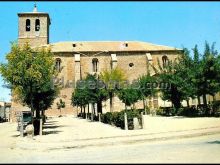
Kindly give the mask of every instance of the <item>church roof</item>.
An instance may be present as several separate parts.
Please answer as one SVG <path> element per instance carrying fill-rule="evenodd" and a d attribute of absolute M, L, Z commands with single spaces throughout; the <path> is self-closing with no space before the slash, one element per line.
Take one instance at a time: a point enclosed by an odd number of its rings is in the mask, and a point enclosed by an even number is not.
<path fill-rule="evenodd" d="M 52 52 L 95 52 L 104 51 L 102 52 L 110 51 L 114 52 L 127 51 L 174 51 L 178 50 L 180 51 L 183 49 L 178 49 L 178 48 L 160 45 L 153 44 L 151 43 L 136 41 L 80 41 L 72 42 L 63 42 L 51 43 L 47 45 L 41 46 L 44 47 L 50 47 Z"/>

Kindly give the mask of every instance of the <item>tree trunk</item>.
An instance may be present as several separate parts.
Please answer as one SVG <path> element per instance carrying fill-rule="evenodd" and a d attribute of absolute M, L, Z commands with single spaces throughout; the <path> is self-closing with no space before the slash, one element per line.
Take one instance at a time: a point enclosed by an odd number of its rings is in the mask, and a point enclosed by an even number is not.
<path fill-rule="evenodd" d="M 173 99 L 173 103 L 175 110 L 174 115 L 176 115 L 178 111 L 181 106 L 181 103 L 179 99 L 175 99 L 174 101 Z"/>
<path fill-rule="evenodd" d="M 113 108 L 114 104 L 113 106 L 114 103 L 113 98 L 114 96 L 112 92 L 110 92 L 110 112 L 113 112 L 114 110 L 114 106 Z"/>
<path fill-rule="evenodd" d="M 95 105 L 96 104 L 92 103 L 92 106 L 91 119 L 93 122 L 94 118 Z"/>
<path fill-rule="evenodd" d="M 171 92 L 172 90 L 171 100 L 174 106 L 175 111 L 174 112 L 175 116 L 178 110 L 181 106 L 180 94 L 179 93 L 177 89 L 178 88 L 172 85 L 171 86 Z"/>
<path fill-rule="evenodd" d="M 30 83 L 30 94 L 31 106 L 32 118 L 32 122 L 33 124 L 34 113 L 33 100 L 32 87 L 32 80 Z M 37 114 L 36 115 L 37 117 Z"/>
<path fill-rule="evenodd" d="M 216 98 L 214 94 L 213 97 L 213 102 L 216 101 Z"/>
<path fill-rule="evenodd" d="M 33 122 L 34 129 L 34 133 L 35 135 L 39 135 L 40 129 L 40 110 L 36 110 L 36 118 Z"/>
<path fill-rule="evenodd" d="M 46 121 L 45 114 L 45 110 L 42 110 L 43 123 L 43 125 Z"/>
<path fill-rule="evenodd" d="M 213 104 L 212 105 L 212 114 L 214 115 L 216 112 L 216 106 L 213 106 Z M 216 99 L 215 95 L 213 95 L 213 102 L 211 102 L 214 103 L 215 103 Z"/>
<path fill-rule="evenodd" d="M 98 113 L 101 113 L 102 115 L 102 101 L 99 100 L 97 103 L 97 107 Z"/>
<path fill-rule="evenodd" d="M 88 107 L 87 109 L 88 111 L 87 113 L 89 114 L 89 104 L 87 105 Z"/>
<path fill-rule="evenodd" d="M 197 96 L 198 101 L 198 105 L 202 104 L 201 103 L 200 96 Z"/>
<path fill-rule="evenodd" d="M 125 103 L 125 111 L 127 111 L 127 105 Z"/>
<path fill-rule="evenodd" d="M 40 110 L 36 110 L 36 118 L 39 119 L 40 117 Z"/>
<path fill-rule="evenodd" d="M 89 113 L 90 109 L 89 111 L 90 107 L 89 109 L 89 104 L 87 104 L 87 119 L 90 119 Z"/>
<path fill-rule="evenodd" d="M 203 94 L 203 102 L 205 107 L 207 107 L 207 103 L 206 94 Z"/>
<path fill-rule="evenodd" d="M 80 106 L 81 112 L 80 113 L 80 117 L 82 117 L 82 106 Z"/>
<path fill-rule="evenodd" d="M 85 106 L 83 106 L 84 111 L 83 114 L 83 118 L 87 117 L 86 116 L 85 111 Z"/>
<path fill-rule="evenodd" d="M 148 105 L 147 107 L 147 102 L 146 98 L 144 98 L 145 110 L 145 115 L 147 115 L 147 109 Z"/>
<path fill-rule="evenodd" d="M 186 102 L 187 100 L 187 106 L 189 109 L 190 104 L 189 106 L 189 100 L 187 98 Z"/>
<path fill-rule="evenodd" d="M 142 99 L 143 103 L 143 108 L 146 114 L 146 107 L 145 98 Z"/>

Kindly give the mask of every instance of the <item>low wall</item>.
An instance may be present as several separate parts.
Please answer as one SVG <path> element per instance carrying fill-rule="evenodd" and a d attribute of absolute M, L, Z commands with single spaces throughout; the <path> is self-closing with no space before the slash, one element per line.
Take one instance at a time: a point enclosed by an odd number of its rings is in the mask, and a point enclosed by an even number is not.
<path fill-rule="evenodd" d="M 149 130 L 149 132 L 160 132 L 175 131 L 179 131 L 197 129 L 215 127 L 220 127 L 220 120 L 219 118 L 211 117 L 192 118 L 182 117 L 163 117 L 157 116 L 143 115 L 144 123 L 143 124 L 144 129 Z"/>

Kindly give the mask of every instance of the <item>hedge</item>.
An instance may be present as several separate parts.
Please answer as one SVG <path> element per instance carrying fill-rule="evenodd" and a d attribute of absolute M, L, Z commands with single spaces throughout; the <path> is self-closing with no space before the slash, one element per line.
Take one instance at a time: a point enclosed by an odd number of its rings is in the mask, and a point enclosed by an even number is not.
<path fill-rule="evenodd" d="M 124 114 L 126 111 L 128 122 L 128 129 L 133 129 L 134 125 L 133 127 L 133 118 L 136 117 L 140 120 L 141 120 L 141 112 L 145 111 L 143 110 L 124 110 L 120 112 L 108 112 L 104 114 L 101 114 L 101 120 L 104 124 L 105 123 L 116 126 L 116 127 L 120 127 L 120 128 L 124 129 L 125 125 L 124 127 Z"/>

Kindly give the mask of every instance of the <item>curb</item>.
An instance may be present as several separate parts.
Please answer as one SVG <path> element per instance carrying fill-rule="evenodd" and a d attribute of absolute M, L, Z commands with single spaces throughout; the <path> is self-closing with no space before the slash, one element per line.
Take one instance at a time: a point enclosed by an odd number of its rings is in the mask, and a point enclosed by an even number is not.
<path fill-rule="evenodd" d="M 85 139 L 76 140 L 75 145 L 73 141 L 69 142 L 63 142 L 60 146 L 60 144 L 55 142 L 51 143 L 46 143 L 44 144 L 49 144 L 46 148 L 43 143 L 38 142 L 34 143 L 32 142 L 28 144 L 24 141 L 16 145 L 19 149 L 28 150 L 46 150 L 44 151 L 53 150 L 58 150 L 63 149 L 67 150 L 74 149 L 78 149 L 90 147 L 100 147 L 105 146 L 122 145 L 140 143 L 149 142 L 162 141 L 178 139 L 205 136 L 209 135 L 220 134 L 220 130 L 216 131 L 198 132 L 197 133 L 183 134 L 167 136 L 157 136 L 153 137 L 149 135 L 147 135 L 148 137 L 141 135 L 139 137 L 131 139 L 127 139 L 130 137 L 128 136 L 127 135 L 125 140 L 124 137 L 117 138 L 113 137 L 101 138 L 94 140 L 89 140 L 90 142 Z M 110 138 L 115 138 L 111 141 L 109 141 Z M 87 141 L 86 145 L 84 141 Z"/>

